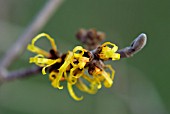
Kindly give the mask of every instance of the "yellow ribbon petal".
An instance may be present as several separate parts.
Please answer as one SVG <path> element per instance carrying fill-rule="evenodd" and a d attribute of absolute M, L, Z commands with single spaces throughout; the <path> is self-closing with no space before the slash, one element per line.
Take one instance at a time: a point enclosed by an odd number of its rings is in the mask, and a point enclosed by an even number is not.
<path fill-rule="evenodd" d="M 44 58 L 44 56 L 39 54 L 40 55 L 34 56 L 36 57 L 31 57 L 29 62 L 31 63 L 35 63 L 37 65 L 41 67 L 43 67 L 42 70 L 42 74 L 45 75 L 46 74 L 45 70 L 48 66 L 49 67 L 54 64 L 58 62 L 61 62 L 61 58 L 59 58 L 55 60 Z"/>
<path fill-rule="evenodd" d="M 112 58 L 111 56 L 112 60 L 119 60 L 120 58 L 120 54 L 119 53 L 116 53 L 112 54 Z"/>
<path fill-rule="evenodd" d="M 61 62 L 61 58 L 59 58 L 55 60 L 48 61 L 48 65 L 44 66 L 42 70 L 42 74 L 45 75 L 46 74 L 45 69 L 48 67 L 52 66 L 53 64 Z"/>
<path fill-rule="evenodd" d="M 54 61 L 54 60 L 49 59 L 45 58 L 44 57 L 43 55 L 39 54 L 34 57 L 30 57 L 29 63 L 34 63 L 39 66 L 42 67 L 43 67 L 48 64 Z"/>
<path fill-rule="evenodd" d="M 50 42 L 53 50 L 56 51 L 57 51 L 57 49 L 54 39 L 47 34 L 46 33 L 42 33 L 38 35 L 32 39 L 32 43 L 27 46 L 27 49 L 31 51 L 32 52 L 44 55 L 44 56 L 49 57 L 49 53 L 44 50 L 41 49 L 36 46 L 35 47 L 35 42 L 39 39 L 43 37 L 46 37 Z"/>
<path fill-rule="evenodd" d="M 111 65 L 105 65 L 107 69 L 108 67 L 111 72 L 111 79 L 114 80 L 115 71 L 112 67 Z"/>
<path fill-rule="evenodd" d="M 77 97 L 73 90 L 72 85 L 72 84 L 68 82 L 67 85 L 68 90 L 70 94 L 73 99 L 79 101 L 83 99 L 83 96 L 79 97 Z"/>
<path fill-rule="evenodd" d="M 84 49 L 80 46 L 77 46 L 73 49 L 74 57 L 77 58 L 81 57 L 84 53 Z"/>
<path fill-rule="evenodd" d="M 80 70 L 78 66 L 74 66 L 70 71 L 70 77 L 79 78 L 83 75 L 84 71 L 84 69 L 81 70 L 81 68 Z"/>
<path fill-rule="evenodd" d="M 49 79 L 52 81 L 54 81 L 56 78 L 58 74 L 57 72 L 53 71 L 49 74 Z"/>
<path fill-rule="evenodd" d="M 89 58 L 85 57 L 81 57 L 80 56 L 78 65 L 80 69 L 83 69 L 85 66 L 88 61 L 89 63 Z"/>
<path fill-rule="evenodd" d="M 41 49 L 36 46 L 32 45 L 33 44 L 28 44 L 27 49 L 32 52 L 34 53 L 41 54 L 47 57 L 51 56 L 50 55 L 47 51 Z"/>
<path fill-rule="evenodd" d="M 107 87 L 108 88 L 112 86 L 113 82 L 109 75 L 108 74 L 108 73 L 103 70 L 101 75 L 105 78 L 104 84 L 106 88 Z"/>
<path fill-rule="evenodd" d="M 86 87 L 86 83 L 85 85 L 82 80 L 79 79 L 77 83 L 76 84 L 76 85 L 81 91 L 86 92 L 90 94 L 95 94 L 97 92 L 97 88 L 91 87 L 90 89 L 87 85 Z"/>
<path fill-rule="evenodd" d="M 66 70 L 69 65 L 70 65 L 71 61 L 73 61 L 73 53 L 69 51 L 65 59 L 65 61 L 59 69 L 58 68 L 59 72 L 58 75 L 56 79 L 52 84 L 52 86 L 59 89 L 63 89 L 63 86 L 60 86 L 60 82 L 59 82 L 61 79 L 63 75 L 63 74 Z"/>

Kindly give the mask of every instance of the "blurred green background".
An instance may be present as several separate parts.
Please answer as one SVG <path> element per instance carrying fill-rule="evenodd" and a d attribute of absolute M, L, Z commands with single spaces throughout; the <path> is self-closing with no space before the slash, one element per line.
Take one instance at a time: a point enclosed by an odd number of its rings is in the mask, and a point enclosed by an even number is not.
<path fill-rule="evenodd" d="M 70 97 L 66 88 L 63 90 L 57 90 L 52 88 L 48 80 L 48 76 L 35 75 L 30 78 L 22 79 L 2 84 L 0 87 L 0 114 L 49 114 L 57 113 L 58 114 L 137 114 L 166 114 L 170 113 L 170 82 L 169 84 L 170 77 L 168 76 L 169 66 L 168 58 L 170 54 L 167 52 L 170 40 L 170 36 L 169 32 L 170 28 L 170 0 L 89 0 L 66 0 L 64 2 L 47 24 L 40 32 L 46 32 L 55 38 L 58 48 L 62 53 L 72 49 L 75 46 L 81 44 L 76 40 L 75 35 L 76 31 L 81 28 L 96 28 L 97 30 L 104 31 L 107 35 L 107 40 L 116 43 L 121 48 L 129 45 L 133 39 L 143 32 L 147 34 L 148 40 L 146 47 L 139 53 L 132 58 L 124 59 L 115 62 L 111 62 L 116 71 L 114 84 L 110 89 L 103 88 L 95 95 L 90 95 L 77 91 L 76 94 L 84 96 L 84 100 L 79 102 L 75 101 Z M 34 18 L 38 12 L 48 0 L 0 0 L 0 57 L 2 57 L 5 52 L 17 39 L 19 37 Z M 27 51 L 10 67 L 10 70 L 32 66 L 28 63 L 29 57 L 34 55 Z M 44 47 L 49 44 L 43 43 Z"/>

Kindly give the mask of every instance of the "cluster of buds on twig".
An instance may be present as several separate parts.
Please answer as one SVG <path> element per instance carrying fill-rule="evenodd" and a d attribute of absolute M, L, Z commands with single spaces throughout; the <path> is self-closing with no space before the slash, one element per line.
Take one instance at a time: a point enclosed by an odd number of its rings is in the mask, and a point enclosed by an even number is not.
<path fill-rule="evenodd" d="M 36 53 L 37 55 L 35 57 L 31 57 L 29 62 L 34 63 L 40 67 L 42 67 L 42 74 L 45 75 L 47 70 L 49 71 L 49 79 L 51 80 L 51 84 L 54 88 L 63 89 L 63 87 L 60 83 L 66 81 L 68 90 L 72 98 L 76 100 L 82 100 L 83 98 L 82 96 L 78 97 L 73 90 L 73 86 L 75 86 L 80 90 L 87 93 L 91 94 L 95 94 L 102 86 L 103 84 L 106 88 L 110 88 L 112 86 L 115 72 L 111 65 L 106 65 L 105 66 L 104 61 L 113 60 L 111 61 L 118 60 L 119 60 L 124 53 L 122 52 L 128 52 L 129 50 L 130 49 L 126 49 L 126 51 L 118 51 L 118 47 L 114 44 L 110 42 L 106 42 L 102 44 L 99 43 L 104 40 L 105 36 L 106 35 L 102 32 L 97 32 L 97 31 L 93 29 L 87 30 L 81 29 L 76 35 L 79 40 L 84 44 L 85 44 L 86 49 L 81 46 L 77 46 L 72 50 L 67 52 L 67 53 L 62 54 L 61 55 L 57 49 L 54 39 L 46 33 L 42 33 L 38 35 L 34 38 L 32 39 L 32 43 L 28 45 L 27 49 L 32 52 Z M 35 42 L 39 39 L 45 37 L 50 41 L 52 48 L 49 52 L 46 52 L 46 51 L 39 48 L 40 47 L 35 46 Z M 135 44 L 136 46 L 136 41 L 131 48 L 129 47 L 131 50 Z M 134 52 L 130 53 L 133 54 Z"/>

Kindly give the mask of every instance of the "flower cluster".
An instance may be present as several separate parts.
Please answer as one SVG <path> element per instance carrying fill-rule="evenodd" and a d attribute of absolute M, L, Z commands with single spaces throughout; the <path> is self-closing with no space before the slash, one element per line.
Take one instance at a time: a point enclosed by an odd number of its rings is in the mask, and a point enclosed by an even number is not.
<path fill-rule="evenodd" d="M 119 60 L 121 55 L 115 52 L 119 49 L 116 45 L 109 42 L 106 42 L 95 49 L 91 51 L 85 49 L 81 46 L 77 46 L 71 51 L 66 52 L 68 53 L 63 54 L 59 54 L 54 39 L 47 34 L 46 33 L 42 33 L 33 38 L 31 44 L 29 44 L 27 48 L 28 50 L 37 54 L 35 57 L 31 57 L 29 61 L 30 63 L 34 63 L 39 66 L 42 67 L 42 74 L 45 75 L 47 69 L 49 72 L 49 78 L 51 82 L 51 84 L 54 88 L 63 89 L 61 82 L 66 81 L 68 90 L 72 98 L 78 101 L 83 99 L 83 97 L 78 97 L 73 90 L 73 86 L 75 86 L 80 90 L 84 92 L 86 92 L 90 94 L 95 94 L 102 86 L 103 85 L 108 88 L 112 86 L 114 78 L 114 74 L 115 72 L 111 65 L 106 65 L 102 62 L 108 60 Z M 49 52 L 46 51 L 39 48 L 39 47 L 35 46 L 36 41 L 41 38 L 42 38 L 45 37 L 50 41 L 52 48 Z M 108 69 L 107 71 L 105 70 Z"/>

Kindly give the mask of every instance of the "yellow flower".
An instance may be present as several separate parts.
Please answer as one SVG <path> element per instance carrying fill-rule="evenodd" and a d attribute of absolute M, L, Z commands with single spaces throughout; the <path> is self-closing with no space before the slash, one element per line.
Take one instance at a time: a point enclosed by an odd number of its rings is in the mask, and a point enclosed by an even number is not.
<path fill-rule="evenodd" d="M 51 82 L 51 84 L 54 88 L 63 89 L 63 86 L 59 84 L 62 81 L 67 81 L 67 87 L 70 94 L 72 98 L 78 101 L 83 99 L 83 96 L 79 97 L 74 93 L 73 86 L 77 86 L 76 87 L 83 92 L 85 92 L 91 94 L 95 94 L 102 86 L 102 82 L 105 87 L 109 88 L 112 86 L 115 72 L 111 65 L 105 65 L 101 67 L 96 66 L 90 63 L 93 61 L 100 60 L 107 60 L 109 59 L 116 60 L 120 59 L 120 54 L 116 53 L 117 49 L 118 49 L 116 45 L 109 42 L 107 42 L 102 45 L 101 46 L 101 50 L 99 54 L 99 58 L 95 58 L 92 54 L 93 53 L 89 51 L 80 46 L 76 46 L 72 51 L 68 51 L 67 53 L 62 55 L 63 56 L 55 55 L 55 56 L 49 52 L 46 52 L 46 51 L 39 48 L 40 47 L 35 46 L 35 42 L 39 39 L 43 37 L 45 37 L 50 41 L 52 48 L 52 49 L 56 54 L 57 52 L 57 48 L 53 38 L 51 38 L 48 34 L 44 33 L 41 33 L 34 38 L 32 39 L 32 43 L 28 45 L 27 49 L 32 52 L 38 54 L 34 57 L 30 57 L 30 63 L 34 63 L 39 66 L 42 67 L 42 74 L 45 75 L 46 73 L 46 69 L 49 69 L 49 79 Z M 92 73 L 91 75 L 90 75 L 84 72 L 89 69 L 93 72 Z M 106 72 L 105 70 L 107 67 L 110 71 L 111 72 Z M 93 68 L 95 69 L 91 69 L 89 68 Z M 111 47 L 108 46 L 110 45 Z"/>
<path fill-rule="evenodd" d="M 100 54 L 99 55 L 101 59 L 106 60 L 110 59 L 115 60 L 121 59 L 120 58 L 120 54 L 116 53 L 115 53 L 118 49 L 118 47 L 116 45 L 109 42 L 104 42 L 106 43 L 102 44 L 101 48 L 102 46 L 102 50 Z"/>

